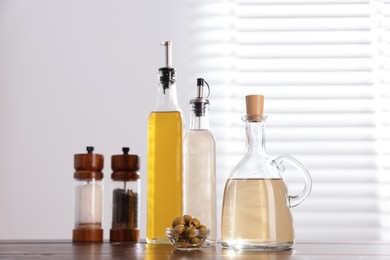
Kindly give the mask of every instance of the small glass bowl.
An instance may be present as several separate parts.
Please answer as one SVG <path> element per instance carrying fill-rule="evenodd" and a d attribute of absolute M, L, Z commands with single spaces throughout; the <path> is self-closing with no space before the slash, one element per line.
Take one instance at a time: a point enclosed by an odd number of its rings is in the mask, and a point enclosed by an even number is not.
<path fill-rule="evenodd" d="M 180 235 L 175 234 L 173 228 L 166 228 L 166 235 L 169 239 L 172 245 L 178 250 L 198 250 L 203 244 L 203 243 L 210 233 L 210 229 L 195 229 L 195 237 L 192 239 L 185 238 L 183 235 L 178 236 Z"/>

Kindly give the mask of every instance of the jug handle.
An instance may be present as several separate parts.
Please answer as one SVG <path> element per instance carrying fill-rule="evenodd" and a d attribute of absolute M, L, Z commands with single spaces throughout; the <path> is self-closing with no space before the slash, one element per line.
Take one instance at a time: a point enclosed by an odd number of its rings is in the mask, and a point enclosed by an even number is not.
<path fill-rule="evenodd" d="M 292 196 L 288 195 L 289 206 L 294 207 L 298 205 L 305 200 L 308 195 L 310 194 L 312 187 L 312 180 L 310 175 L 307 169 L 303 164 L 293 157 L 289 156 L 280 156 L 275 159 L 271 162 L 274 164 L 281 174 L 282 173 L 284 172 L 285 168 L 284 164 L 287 163 L 293 166 L 303 175 L 305 183 L 305 187 L 304 188 L 299 194 L 295 195 Z"/>

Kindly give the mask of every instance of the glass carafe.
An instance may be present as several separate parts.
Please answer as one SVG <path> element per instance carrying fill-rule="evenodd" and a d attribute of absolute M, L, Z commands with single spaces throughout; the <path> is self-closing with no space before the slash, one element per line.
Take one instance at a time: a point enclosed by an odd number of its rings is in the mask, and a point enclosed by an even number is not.
<path fill-rule="evenodd" d="M 264 128 L 266 119 L 263 115 L 263 105 L 264 97 L 260 95 L 246 96 L 247 115 L 242 118 L 246 124 L 247 143 L 245 155 L 233 170 L 226 183 L 224 193 L 222 213 L 222 247 L 227 248 L 241 250 L 266 251 L 274 251 L 290 249 L 294 244 L 294 228 L 290 208 L 300 204 L 309 194 L 311 190 L 311 178 L 307 169 L 298 161 L 290 156 L 281 156 L 274 159 L 269 158 L 265 150 Z M 296 168 L 304 176 L 305 187 L 298 195 L 290 196 L 281 175 L 288 164 Z"/>

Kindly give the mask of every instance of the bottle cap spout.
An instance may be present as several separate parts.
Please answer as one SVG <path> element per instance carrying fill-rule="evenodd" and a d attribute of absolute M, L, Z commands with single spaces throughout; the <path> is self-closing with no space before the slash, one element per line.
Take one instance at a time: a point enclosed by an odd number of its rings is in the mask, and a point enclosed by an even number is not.
<path fill-rule="evenodd" d="M 202 78 L 198 78 L 197 81 L 197 85 L 198 89 L 202 88 L 203 90 L 204 82 L 205 80 Z M 203 96 L 203 92 L 200 94 L 198 91 L 198 97 Z"/>
<path fill-rule="evenodd" d="M 175 68 L 172 67 L 172 42 L 170 41 L 165 41 L 160 43 L 162 44 L 160 45 L 165 46 L 165 67 L 160 68 L 159 71 L 159 80 L 163 87 L 165 94 L 165 90 L 170 88 L 171 85 L 175 83 Z"/>
<path fill-rule="evenodd" d="M 246 118 L 250 121 L 260 121 L 264 119 L 263 113 L 264 103 L 264 96 L 262 95 L 249 95 L 245 97 L 246 99 Z"/>
<path fill-rule="evenodd" d="M 165 50 L 166 64 L 166 68 L 171 68 L 172 66 L 172 42 L 170 41 L 165 41 L 160 43 L 162 44 L 160 45 L 165 46 Z"/>
<path fill-rule="evenodd" d="M 193 109 L 195 113 L 196 116 L 204 116 L 205 114 L 205 106 L 209 104 L 209 100 L 207 99 L 209 96 L 210 92 L 210 88 L 207 82 L 202 78 L 198 78 L 197 81 L 197 97 L 193 99 L 190 100 L 190 104 L 193 105 Z M 204 84 L 205 82 L 208 88 L 208 94 L 205 98 L 204 95 Z"/>

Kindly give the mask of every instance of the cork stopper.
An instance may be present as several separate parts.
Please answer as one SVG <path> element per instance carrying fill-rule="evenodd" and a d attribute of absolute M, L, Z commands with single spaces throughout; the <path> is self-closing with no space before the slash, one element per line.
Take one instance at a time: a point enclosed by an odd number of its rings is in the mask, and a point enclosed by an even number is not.
<path fill-rule="evenodd" d="M 249 95 L 245 97 L 246 99 L 246 111 L 247 117 L 246 115 L 247 120 L 252 121 L 260 121 L 264 119 L 263 113 L 264 103 L 264 96 L 262 95 Z"/>

